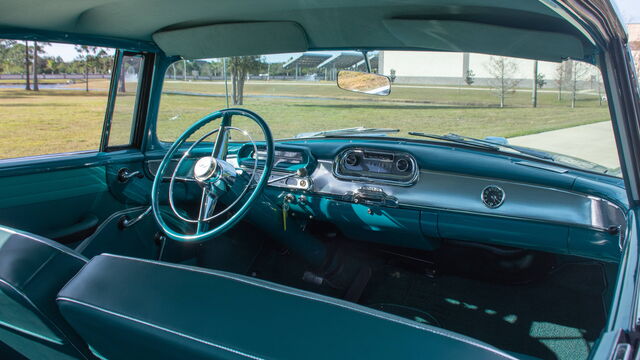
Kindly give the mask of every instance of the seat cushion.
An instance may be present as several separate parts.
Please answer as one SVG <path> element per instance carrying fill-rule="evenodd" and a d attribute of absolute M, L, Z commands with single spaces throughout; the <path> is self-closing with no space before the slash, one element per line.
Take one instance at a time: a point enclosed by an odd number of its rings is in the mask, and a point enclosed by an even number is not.
<path fill-rule="evenodd" d="M 60 244 L 46 238 L 5 227 L 0 227 L 0 340 L 25 356 L 42 358 L 44 353 L 36 348 L 46 349 L 50 348 L 52 353 L 69 354 L 75 357 L 84 357 L 88 352 L 82 341 L 61 316 L 55 301 L 57 292 L 87 263 L 87 259 Z"/>
<path fill-rule="evenodd" d="M 240 359 L 244 358 L 315 359 L 360 358 L 365 359 L 513 359 L 513 357 L 490 346 L 461 335 L 387 314 L 351 303 L 239 275 L 197 268 L 109 255 L 101 255 L 94 258 L 58 294 L 58 304 L 63 315 L 97 353 L 111 360 L 137 358 L 170 359 Z"/>

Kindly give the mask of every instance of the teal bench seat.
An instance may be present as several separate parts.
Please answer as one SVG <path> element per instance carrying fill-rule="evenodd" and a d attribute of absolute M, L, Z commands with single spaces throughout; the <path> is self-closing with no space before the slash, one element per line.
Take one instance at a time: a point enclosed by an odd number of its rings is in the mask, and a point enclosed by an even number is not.
<path fill-rule="evenodd" d="M 458 334 L 391 315 L 355 304 L 240 275 L 192 267 L 110 255 L 101 255 L 94 258 L 58 293 L 57 302 L 62 314 L 99 357 L 110 359 L 395 359 L 514 359 L 514 357 L 491 346 Z"/>

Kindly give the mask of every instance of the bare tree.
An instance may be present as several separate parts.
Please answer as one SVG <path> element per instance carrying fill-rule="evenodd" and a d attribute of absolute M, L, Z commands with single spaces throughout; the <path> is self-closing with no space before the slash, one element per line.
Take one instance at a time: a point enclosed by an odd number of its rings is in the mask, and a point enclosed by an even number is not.
<path fill-rule="evenodd" d="M 573 60 L 569 60 L 571 64 L 571 86 L 572 98 L 571 107 L 574 108 L 576 107 L 576 103 L 577 93 L 580 87 L 578 82 L 582 81 L 588 72 L 588 66 L 584 63 Z"/>
<path fill-rule="evenodd" d="M 242 105 L 243 101 L 244 87 L 245 81 L 250 71 L 257 69 L 261 63 L 261 60 L 259 56 L 237 56 L 229 58 L 229 62 L 228 66 L 232 76 L 232 97 L 234 105 Z"/>
<path fill-rule="evenodd" d="M 519 81 L 515 76 L 518 70 L 518 65 L 513 59 L 506 57 L 493 57 L 492 55 L 487 65 L 487 69 L 493 78 L 490 82 L 493 91 L 500 98 L 500 106 L 502 109 L 505 105 L 505 97 L 514 93 Z"/>
<path fill-rule="evenodd" d="M 562 101 L 562 94 L 563 88 L 567 87 L 568 84 L 571 77 L 570 74 L 570 63 L 566 62 L 560 62 L 556 67 L 555 81 L 558 91 L 558 101 Z"/>

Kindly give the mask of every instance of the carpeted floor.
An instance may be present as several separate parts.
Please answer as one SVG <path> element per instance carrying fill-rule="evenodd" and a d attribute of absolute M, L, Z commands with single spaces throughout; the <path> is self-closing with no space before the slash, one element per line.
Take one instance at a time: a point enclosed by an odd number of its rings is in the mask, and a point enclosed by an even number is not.
<path fill-rule="evenodd" d="M 440 275 L 433 278 L 369 254 L 365 256 L 357 256 L 352 259 L 356 263 L 369 265 L 374 272 L 358 302 L 367 306 L 460 333 L 480 340 L 510 352 L 546 359 L 586 359 L 591 348 L 605 326 L 607 305 L 603 297 L 608 287 L 605 267 L 610 272 L 616 272 L 610 265 L 575 258 L 556 266 L 546 275 L 524 285 L 510 285 L 503 282 L 491 282 L 455 275 Z M 286 285 L 335 297 L 341 297 L 342 292 L 327 284 L 317 286 L 301 280 L 305 267 L 304 262 L 291 254 L 269 251 L 260 255 L 253 267 L 252 275 Z"/>
<path fill-rule="evenodd" d="M 433 279 L 392 266 L 385 266 L 376 270 L 361 300 L 363 304 L 419 321 L 425 322 L 481 340 L 505 350 L 546 359 L 586 359 L 591 347 L 605 325 L 606 315 L 602 295 L 607 286 L 602 266 L 595 262 L 569 263 L 560 266 L 544 279 L 525 285 L 508 285 L 478 281 L 455 276 L 440 276 Z"/>

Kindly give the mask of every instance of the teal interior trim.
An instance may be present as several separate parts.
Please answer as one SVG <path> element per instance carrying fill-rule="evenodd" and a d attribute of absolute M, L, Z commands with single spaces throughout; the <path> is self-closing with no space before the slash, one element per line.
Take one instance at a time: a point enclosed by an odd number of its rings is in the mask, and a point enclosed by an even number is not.
<path fill-rule="evenodd" d="M 153 35 L 153 39 L 166 54 L 170 56 L 178 55 L 188 59 L 195 59 L 247 55 L 258 55 L 282 53 L 301 52 L 308 50 L 308 45 L 306 35 L 302 27 L 296 22 L 249 22 L 217 24 L 157 32 Z"/>
<path fill-rule="evenodd" d="M 144 157 L 139 150 L 133 149 L 127 149 L 107 153 L 94 151 L 71 153 L 65 153 L 0 160 L 0 178 L 24 175 L 38 174 L 55 171 L 77 169 L 115 164 L 124 162 L 141 161 Z"/>
<path fill-rule="evenodd" d="M 443 51 L 460 51 L 500 55 L 559 62 L 566 58 L 582 59 L 591 54 L 584 48 L 582 40 L 574 36 L 546 31 L 512 28 L 490 24 L 465 21 L 437 20 L 405 19 L 390 19 L 382 21 L 384 25 L 394 34 L 403 45 L 410 47 L 419 47 Z M 499 38 L 499 42 L 494 41 Z"/>
<path fill-rule="evenodd" d="M 15 177 L 8 177 L 0 178 L 0 208 L 6 208 L 43 202 L 49 202 L 77 196 L 107 192 L 106 176 L 104 167 L 88 167 L 83 169 L 77 169 L 62 171 L 56 171 L 43 174 L 24 175 Z"/>
<path fill-rule="evenodd" d="M 106 47 L 128 50 L 157 52 L 161 50 L 151 41 L 147 41 L 133 40 L 121 37 L 99 36 L 84 33 L 61 31 L 55 31 L 18 27 L 0 26 L 0 33 L 3 38 L 21 40 L 26 40 L 44 42 L 51 42 L 66 43 L 75 45 L 77 44 Z"/>

